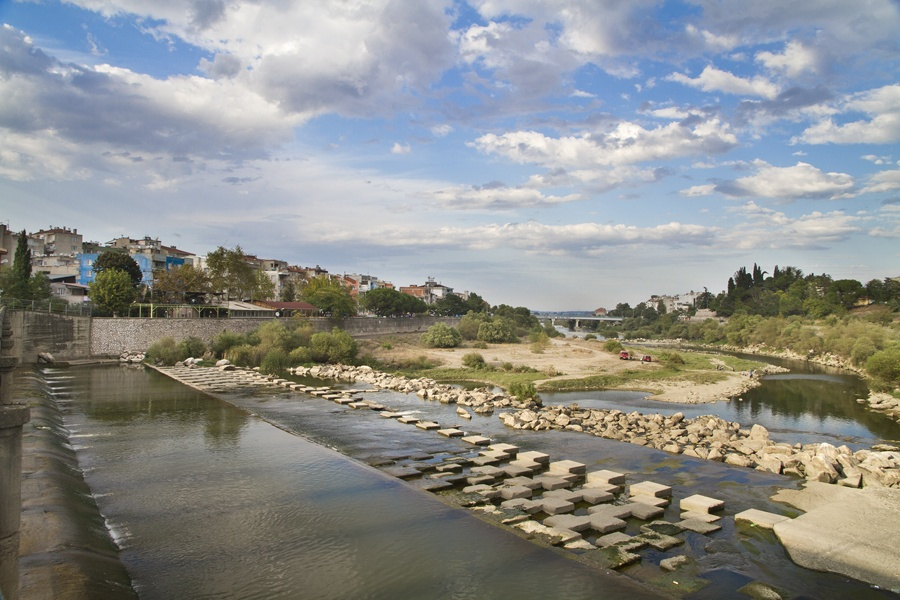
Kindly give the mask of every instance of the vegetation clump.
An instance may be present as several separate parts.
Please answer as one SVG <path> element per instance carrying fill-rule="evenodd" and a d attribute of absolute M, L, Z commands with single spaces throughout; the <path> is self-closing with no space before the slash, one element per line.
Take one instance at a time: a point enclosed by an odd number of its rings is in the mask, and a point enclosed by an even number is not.
<path fill-rule="evenodd" d="M 429 328 L 421 337 L 421 342 L 428 347 L 443 348 L 451 348 L 459 346 L 462 340 L 462 336 L 458 330 L 443 323 L 437 323 Z"/>

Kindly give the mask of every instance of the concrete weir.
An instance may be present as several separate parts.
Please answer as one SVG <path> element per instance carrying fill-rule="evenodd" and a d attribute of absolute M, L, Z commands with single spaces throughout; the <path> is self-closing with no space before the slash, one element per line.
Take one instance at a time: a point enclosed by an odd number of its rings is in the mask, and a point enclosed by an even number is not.
<path fill-rule="evenodd" d="M 796 563 L 810 568 L 838 573 L 897 591 L 900 583 L 893 560 L 881 560 L 876 557 L 896 557 L 895 545 L 900 521 L 900 491 L 886 488 L 867 492 L 873 501 L 871 514 L 848 516 L 840 499 L 826 501 L 835 494 L 853 494 L 867 491 L 814 483 L 811 492 L 784 491 L 772 499 L 796 505 L 808 514 L 793 518 L 753 509 L 730 515 L 725 501 L 697 494 L 679 498 L 669 486 L 633 475 L 606 470 L 589 470 L 584 464 L 536 451 L 520 452 L 518 447 L 463 430 L 459 425 L 424 421 L 374 403 L 352 399 L 343 391 L 286 384 L 290 389 L 348 405 L 347 409 L 380 410 L 380 416 L 460 441 L 470 454 L 452 455 L 435 462 L 406 465 L 387 459 L 377 467 L 429 492 L 458 494 L 459 504 L 477 511 L 544 543 L 565 548 L 604 568 L 619 569 L 641 561 L 645 552 L 665 552 L 684 545 L 689 536 L 707 537 L 721 535 L 723 521 L 731 518 L 737 527 L 772 528 Z M 199 390 L 212 391 L 240 386 L 273 385 L 275 379 L 244 370 L 225 370 L 181 366 L 153 368 Z M 680 555 L 667 558 L 665 571 L 680 569 L 693 561 Z M 679 506 L 676 520 L 663 520 L 669 506 Z M 692 541 L 690 547 L 716 546 L 714 537 L 705 544 Z M 890 516 L 887 522 L 877 516 L 887 510 Z"/>

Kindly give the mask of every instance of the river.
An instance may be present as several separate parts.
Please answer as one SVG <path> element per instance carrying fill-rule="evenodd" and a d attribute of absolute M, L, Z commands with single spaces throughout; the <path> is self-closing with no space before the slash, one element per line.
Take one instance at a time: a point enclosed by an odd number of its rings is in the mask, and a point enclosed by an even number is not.
<path fill-rule="evenodd" d="M 82 472 L 140 598 L 651 598 L 658 589 L 696 599 L 733 596 L 742 585 L 759 580 L 791 597 L 840 598 L 892 597 L 858 582 L 794 566 L 770 532 L 738 530 L 732 519 L 722 519 L 723 531 L 712 536 L 688 535 L 686 544 L 677 550 L 694 561 L 689 572 L 663 573 L 658 563 L 674 552 L 644 551 L 642 562 L 617 575 L 595 566 L 582 554 L 544 547 L 484 520 L 368 466 L 366 462 L 420 463 L 473 452 L 463 443 L 379 417 L 373 411 L 355 411 L 317 398 L 284 391 L 237 394 L 219 400 L 194 391 L 155 372 L 121 366 L 41 370 L 38 380 L 59 408 Z M 768 499 L 778 488 L 799 486 L 799 481 L 569 432 L 523 432 L 506 429 L 495 416 L 476 416 L 466 429 L 506 442 L 586 463 L 590 469 L 608 468 L 671 485 L 678 498 L 699 492 L 725 500 L 729 515 L 749 507 L 783 513 L 786 508 Z M 445 423 L 459 423 L 454 408 L 396 392 L 366 394 L 393 408 Z M 861 443 L 882 436 L 865 425 L 858 429 L 833 428 L 828 435 Z M 812 409 L 806 408 L 779 430 L 781 434 L 814 434 L 803 429 Z M 756 401 L 748 396 L 742 404 L 741 423 L 776 408 L 753 408 Z M 697 407 L 704 415 L 724 407 L 722 403 Z M 653 411 L 689 409 L 652 403 Z M 678 520 L 673 508 L 664 518 Z M 594 401 L 580 393 L 577 402 Z M 629 398 L 637 407 L 647 400 Z M 628 524 L 632 534 L 640 524 Z"/>

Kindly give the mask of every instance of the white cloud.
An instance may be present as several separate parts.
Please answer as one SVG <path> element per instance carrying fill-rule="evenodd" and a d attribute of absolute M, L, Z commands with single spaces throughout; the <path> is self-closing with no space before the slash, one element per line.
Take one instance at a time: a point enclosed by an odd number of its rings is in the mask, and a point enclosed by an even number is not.
<path fill-rule="evenodd" d="M 798 41 L 792 41 L 787 43 L 782 54 L 765 51 L 760 52 L 756 54 L 755 60 L 769 69 L 783 74 L 789 77 L 797 77 L 809 73 L 818 73 L 820 69 L 820 58 L 814 49 Z"/>
<path fill-rule="evenodd" d="M 716 184 L 706 184 L 704 185 L 698 185 L 679 191 L 680 195 L 688 197 L 695 197 L 711 195 L 715 192 Z"/>
<path fill-rule="evenodd" d="M 402 144 L 399 142 L 395 142 L 392 146 L 391 153 L 396 155 L 409 154 L 411 151 L 411 146 L 408 144 Z"/>
<path fill-rule="evenodd" d="M 876 173 L 870 176 L 868 185 L 862 191 L 865 193 L 869 192 L 874 193 L 893 191 L 900 190 L 900 170 L 889 170 Z"/>
<path fill-rule="evenodd" d="M 756 169 L 755 174 L 729 182 L 717 184 L 716 190 L 733 197 L 750 196 L 790 201 L 805 198 L 838 198 L 853 197 L 855 190 L 855 182 L 851 174 L 832 172 L 826 173 L 807 163 L 799 162 L 791 167 L 776 167 L 758 159 L 753 164 Z"/>
<path fill-rule="evenodd" d="M 440 124 L 440 125 L 431 126 L 430 130 L 433 135 L 437 137 L 445 137 L 450 134 L 453 130 L 452 126 L 448 124 Z"/>
<path fill-rule="evenodd" d="M 816 211 L 795 218 L 789 217 L 785 213 L 762 207 L 751 201 L 731 211 L 744 217 L 746 221 L 729 230 L 721 236 L 720 242 L 740 250 L 764 249 L 811 248 L 821 248 L 826 245 L 832 245 L 846 240 L 853 235 L 863 232 L 863 218 L 845 214 L 842 210 L 825 213 Z"/>
<path fill-rule="evenodd" d="M 581 196 L 577 194 L 563 196 L 545 195 L 536 189 L 524 188 L 513 188 L 502 185 L 488 185 L 484 186 L 459 186 L 438 190 L 431 195 L 435 202 L 447 209 L 456 210 L 511 210 L 521 208 L 549 206 L 562 204 L 580 200 Z"/>
<path fill-rule="evenodd" d="M 873 143 L 878 144 L 895 143 L 900 141 L 900 85 L 894 84 L 848 96 L 838 106 L 843 114 L 861 113 L 867 116 L 867 120 L 848 121 L 842 124 L 836 124 L 832 118 L 824 120 L 808 128 L 793 141 L 814 144 L 837 143 Z"/>
<path fill-rule="evenodd" d="M 777 86 L 762 76 L 758 76 L 748 79 L 739 77 L 729 72 L 718 69 L 708 64 L 696 79 L 680 73 L 673 73 L 666 77 L 667 80 L 679 83 L 708 92 L 723 92 L 736 95 L 760 97 L 771 99 L 777 96 L 779 91 Z"/>

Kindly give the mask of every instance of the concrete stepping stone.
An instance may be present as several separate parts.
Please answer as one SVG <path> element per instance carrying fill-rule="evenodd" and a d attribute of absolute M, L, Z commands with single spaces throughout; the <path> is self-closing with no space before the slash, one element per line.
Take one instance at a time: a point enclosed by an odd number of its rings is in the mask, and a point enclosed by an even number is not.
<path fill-rule="evenodd" d="M 692 519 L 693 520 L 698 520 L 710 523 L 720 520 L 721 516 L 703 512 L 688 511 L 686 512 L 682 512 L 680 516 L 684 520 Z"/>
<path fill-rule="evenodd" d="M 402 413 L 387 411 L 382 411 L 380 414 L 381 417 L 392 419 L 399 419 L 404 416 L 403 415 Z"/>
<path fill-rule="evenodd" d="M 654 519 L 663 515 L 665 511 L 663 508 L 638 502 L 630 504 L 631 516 L 638 519 L 646 521 L 652 519 Z"/>
<path fill-rule="evenodd" d="M 593 557 L 595 561 L 604 567 L 615 570 L 623 568 L 641 561 L 641 556 L 626 550 L 617 545 L 610 546 L 598 549 Z"/>
<path fill-rule="evenodd" d="M 449 428 L 447 429 L 442 429 L 438 430 L 438 433 L 446 437 L 461 437 L 465 435 L 463 431 L 453 428 Z"/>
<path fill-rule="evenodd" d="M 568 501 L 551 497 L 546 499 L 540 498 L 534 500 L 540 502 L 542 511 L 549 515 L 553 515 L 571 512 L 574 511 L 574 504 Z"/>
<path fill-rule="evenodd" d="M 534 491 L 529 488 L 522 486 L 504 486 L 499 489 L 500 497 L 506 500 L 517 499 L 530 499 Z"/>
<path fill-rule="evenodd" d="M 356 402 L 357 401 L 352 398 L 348 398 L 340 396 L 332 400 L 336 403 L 342 405 L 350 405 Z"/>
<path fill-rule="evenodd" d="M 481 446 L 486 446 L 490 444 L 490 438 L 478 435 L 463 437 L 461 440 L 470 444 Z"/>
<path fill-rule="evenodd" d="M 589 515 L 591 527 L 590 528 L 600 534 L 607 534 L 612 532 L 624 530 L 628 524 L 624 520 L 614 517 L 602 514 L 595 514 L 597 513 Z"/>
<path fill-rule="evenodd" d="M 494 477 L 502 477 L 505 473 L 500 469 L 491 465 L 483 465 L 481 466 L 475 466 L 470 469 L 471 473 L 479 475 L 490 475 Z"/>
<path fill-rule="evenodd" d="M 541 487 L 541 482 L 537 480 L 527 477 L 518 476 L 516 477 L 512 477 L 505 480 L 505 485 L 520 485 L 526 487 L 533 490 Z"/>
<path fill-rule="evenodd" d="M 468 484 L 473 485 L 483 484 L 487 485 L 492 484 L 496 482 L 497 478 L 493 476 L 489 475 L 471 475 L 467 477 Z"/>
<path fill-rule="evenodd" d="M 631 504 L 625 505 L 602 504 L 600 505 L 592 506 L 587 508 L 587 512 L 592 515 L 598 515 L 604 517 L 623 519 L 627 518 L 631 516 Z"/>
<path fill-rule="evenodd" d="M 664 498 L 640 495 L 636 496 L 630 496 L 629 500 L 633 502 L 638 502 L 649 505 L 660 507 L 665 507 L 669 505 L 671 501 L 671 498 Z"/>
<path fill-rule="evenodd" d="M 791 518 L 780 515 L 756 509 L 749 509 L 735 515 L 735 522 L 741 521 L 748 522 L 752 525 L 766 529 L 773 529 L 776 524 L 789 520 Z"/>
<path fill-rule="evenodd" d="M 501 451 L 493 450 L 488 449 L 480 452 L 480 456 L 496 458 L 498 462 L 508 461 L 513 457 L 509 454 Z"/>
<path fill-rule="evenodd" d="M 660 484 L 650 481 L 645 481 L 633 484 L 629 488 L 629 495 L 633 497 L 636 496 L 648 496 L 658 498 L 666 498 L 671 497 L 672 493 L 671 487 Z"/>
<path fill-rule="evenodd" d="M 643 531 L 638 537 L 645 541 L 650 547 L 660 551 L 665 551 L 675 547 L 684 543 L 684 540 L 673 536 L 655 532 L 656 531 Z"/>
<path fill-rule="evenodd" d="M 594 505 L 612 501 L 614 499 L 614 495 L 607 491 L 597 488 L 582 488 L 581 492 L 582 494 L 582 501 Z"/>
<path fill-rule="evenodd" d="M 724 509 L 724 501 L 696 494 L 680 500 L 680 509 L 685 512 L 692 511 L 708 513 Z"/>
<path fill-rule="evenodd" d="M 629 542 L 633 539 L 632 536 L 626 534 L 619 531 L 608 533 L 597 538 L 596 543 L 597 547 L 605 547 Z"/>
<path fill-rule="evenodd" d="M 706 535 L 722 529 L 722 526 L 718 524 L 695 519 L 684 519 L 676 524 L 686 530 L 705 535 Z"/>
<path fill-rule="evenodd" d="M 543 453 L 535 451 L 530 451 L 516 454 L 518 460 L 535 462 L 540 464 L 545 465 L 549 464 L 550 458 L 548 454 Z"/>
<path fill-rule="evenodd" d="M 517 458 L 516 460 L 510 461 L 509 465 L 519 468 L 528 470 L 529 473 L 537 473 L 544 469 L 544 465 L 540 463 L 534 461 Z"/>
<path fill-rule="evenodd" d="M 521 466 L 512 464 L 509 464 L 502 467 L 506 473 L 510 477 L 514 477 L 527 476 L 532 474 L 534 472 L 532 470 Z"/>
<path fill-rule="evenodd" d="M 398 419 L 399 423 L 408 424 L 415 424 L 419 422 L 419 418 L 418 417 L 408 416 L 403 416 Z"/>
<path fill-rule="evenodd" d="M 590 484 L 609 484 L 615 486 L 620 486 L 625 484 L 626 476 L 621 473 L 609 470 L 599 470 L 586 473 L 586 482 Z"/>
<path fill-rule="evenodd" d="M 691 559 L 684 555 L 678 555 L 660 561 L 659 565 L 662 570 L 669 572 L 674 571 L 681 567 L 690 563 Z"/>
<path fill-rule="evenodd" d="M 508 500 L 501 503 L 500 507 L 507 510 L 519 510 L 528 514 L 534 514 L 541 511 L 541 504 L 530 499 L 524 498 L 516 498 Z"/>
<path fill-rule="evenodd" d="M 489 450 L 503 452 L 511 456 L 517 456 L 520 447 L 510 444 L 506 443 L 500 443 L 496 444 L 489 445 Z"/>
<path fill-rule="evenodd" d="M 501 461 L 498 457 L 494 456 L 486 456 L 480 455 L 472 459 L 471 463 L 475 465 L 498 465 Z"/>
<path fill-rule="evenodd" d="M 641 532 L 648 532 L 659 533 L 665 535 L 675 535 L 682 532 L 683 528 L 679 524 L 661 520 L 655 520 L 640 527 Z"/>
<path fill-rule="evenodd" d="M 417 487 L 419 487 L 425 491 L 434 492 L 452 488 L 453 484 L 442 479 L 438 478 L 428 478 L 420 481 Z"/>
<path fill-rule="evenodd" d="M 541 476 L 533 478 L 540 482 L 542 489 L 549 491 L 562 489 L 570 486 L 570 482 L 564 478 L 548 476 Z"/>
<path fill-rule="evenodd" d="M 370 410 L 377 411 L 381 411 L 385 410 L 385 406 L 379 403 L 375 402 L 371 400 L 362 400 L 369 406 Z"/>
<path fill-rule="evenodd" d="M 440 429 L 441 427 L 438 423 L 431 421 L 419 421 L 414 424 L 418 428 L 429 431 L 436 430 Z"/>
<path fill-rule="evenodd" d="M 395 477 L 402 479 L 409 479 L 422 476 L 422 472 L 415 468 L 404 466 L 388 466 L 382 468 L 383 471 Z"/>
<path fill-rule="evenodd" d="M 570 460 L 562 460 L 558 461 L 549 462 L 548 471 L 551 473 L 584 474 L 586 470 L 586 466 L 585 464 Z"/>
<path fill-rule="evenodd" d="M 435 470 L 441 473 L 454 473 L 461 472 L 463 467 L 460 463 L 446 463 L 437 466 Z"/>
<path fill-rule="evenodd" d="M 353 409 L 371 409 L 370 405 L 365 402 L 360 401 L 356 401 L 349 397 L 350 402 L 346 405 Z M 341 403 L 339 399 L 335 401 Z"/>
<path fill-rule="evenodd" d="M 590 516 L 582 516 L 563 514 L 548 517 L 544 519 L 543 524 L 550 527 L 565 529 L 577 532 L 583 531 L 589 529 L 591 525 Z"/>
<path fill-rule="evenodd" d="M 564 489 L 556 489 L 558 490 L 547 491 L 541 496 L 545 498 L 551 497 L 556 498 L 560 498 L 576 504 L 581 502 L 583 497 L 581 490 L 575 491 Z"/>

